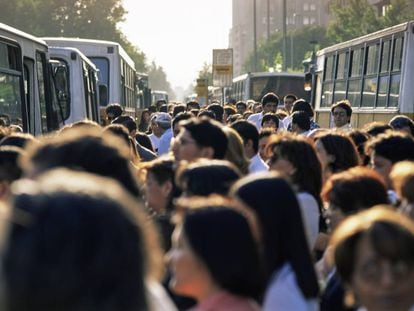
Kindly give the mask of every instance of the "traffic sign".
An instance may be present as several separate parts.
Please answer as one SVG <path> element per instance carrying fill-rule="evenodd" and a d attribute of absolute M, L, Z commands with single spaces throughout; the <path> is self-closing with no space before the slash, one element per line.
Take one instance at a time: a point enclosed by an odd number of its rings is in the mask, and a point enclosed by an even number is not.
<path fill-rule="evenodd" d="M 233 49 L 213 49 L 213 62 L 212 66 L 213 70 L 213 86 L 224 87 L 230 86 L 232 82 L 233 74 Z"/>

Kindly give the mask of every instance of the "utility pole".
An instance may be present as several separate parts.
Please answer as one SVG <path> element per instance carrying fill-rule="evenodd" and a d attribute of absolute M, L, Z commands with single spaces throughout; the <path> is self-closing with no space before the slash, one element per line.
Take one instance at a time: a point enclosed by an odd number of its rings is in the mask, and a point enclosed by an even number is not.
<path fill-rule="evenodd" d="M 257 40 L 256 35 L 257 37 L 256 24 L 256 0 L 253 0 L 253 39 L 254 51 L 253 70 L 255 72 L 257 72 Z"/>
<path fill-rule="evenodd" d="M 286 5 L 286 0 L 282 0 L 282 15 L 283 13 L 282 22 L 283 40 L 283 71 L 286 71 L 287 69 L 287 46 L 286 27 L 286 19 L 287 15 L 286 10 L 287 12 Z"/>

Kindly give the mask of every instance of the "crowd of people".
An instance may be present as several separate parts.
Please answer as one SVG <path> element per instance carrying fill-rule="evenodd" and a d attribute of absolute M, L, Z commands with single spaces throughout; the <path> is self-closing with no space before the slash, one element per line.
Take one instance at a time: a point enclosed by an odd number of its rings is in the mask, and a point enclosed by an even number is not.
<path fill-rule="evenodd" d="M 113 104 L 106 107 L 106 125 L 101 125 L 86 120 L 67 126 L 42 138 L 20 133 L 16 127 L 0 127 L 0 255 L 0 309 L 7 311 L 135 311 L 190 310 L 194 311 L 319 310 L 386 310 L 405 311 L 414 309 L 414 121 L 400 114 L 387 123 L 373 122 L 358 130 L 351 127 L 352 105 L 345 99 L 331 106 L 332 128 L 322 128 L 315 122 L 312 105 L 290 93 L 281 100 L 275 93 L 267 93 L 260 102 L 213 103 L 201 108 L 197 102 L 167 104 L 162 102 L 143 111 L 139 121 L 124 114 L 121 105 Z"/>

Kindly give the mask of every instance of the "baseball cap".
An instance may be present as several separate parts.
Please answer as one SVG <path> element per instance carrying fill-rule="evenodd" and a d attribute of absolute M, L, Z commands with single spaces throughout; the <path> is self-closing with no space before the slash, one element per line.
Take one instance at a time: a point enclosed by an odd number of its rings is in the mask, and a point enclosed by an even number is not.
<path fill-rule="evenodd" d="M 171 120 L 172 120 L 171 116 L 167 113 L 163 112 L 158 112 L 160 113 L 157 113 L 154 119 L 154 121 L 160 125 L 161 127 L 166 128 L 167 128 L 171 126 Z"/>

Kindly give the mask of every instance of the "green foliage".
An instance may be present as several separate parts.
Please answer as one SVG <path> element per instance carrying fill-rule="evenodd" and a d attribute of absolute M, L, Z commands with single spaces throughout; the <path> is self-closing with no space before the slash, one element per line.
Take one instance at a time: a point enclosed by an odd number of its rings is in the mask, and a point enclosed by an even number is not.
<path fill-rule="evenodd" d="M 287 54 L 286 61 L 288 71 L 303 71 L 302 61 L 313 51 L 313 45 L 309 42 L 316 41 L 317 43 L 316 49 L 331 45 L 333 42 L 327 37 L 325 28 L 318 26 L 311 26 L 289 31 L 287 34 L 286 47 Z M 257 50 L 257 71 L 268 71 L 271 66 L 275 70 L 280 70 L 283 66 L 283 36 L 281 32 L 277 32 L 272 35 L 268 41 L 261 42 Z M 243 68 L 245 72 L 253 72 L 253 52 L 246 62 Z"/>
<path fill-rule="evenodd" d="M 203 65 L 202 69 L 199 72 L 198 79 L 207 79 L 208 81 L 208 85 L 212 85 L 213 84 L 212 71 L 212 65 L 205 62 Z"/>
<path fill-rule="evenodd" d="M 149 67 L 148 77 L 149 83 L 149 87 L 153 90 L 161 90 L 166 91 L 169 95 L 170 97 L 174 97 L 174 93 L 169 82 L 168 83 L 166 74 L 161 66 L 157 66 L 154 61 L 153 61 Z"/>
<path fill-rule="evenodd" d="M 332 6 L 331 13 L 333 20 L 328 27 L 328 36 L 335 42 L 341 42 L 367 34 L 374 32 L 378 30 L 396 25 L 414 19 L 414 0 L 391 0 L 385 11 L 386 12 L 376 12 L 373 6 L 369 4 L 367 0 L 349 0 L 346 5 L 337 4 Z"/>

